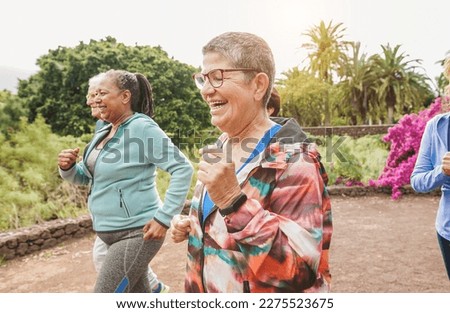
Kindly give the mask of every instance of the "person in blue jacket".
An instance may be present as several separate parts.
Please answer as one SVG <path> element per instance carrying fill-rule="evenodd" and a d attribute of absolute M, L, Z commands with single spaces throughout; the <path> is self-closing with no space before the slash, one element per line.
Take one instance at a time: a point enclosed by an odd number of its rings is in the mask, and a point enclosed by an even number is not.
<path fill-rule="evenodd" d="M 442 192 L 435 224 L 438 240 L 449 280 L 450 280 L 450 114 L 448 105 L 450 104 L 450 84 L 446 88 L 445 94 L 441 99 L 444 113 L 437 115 L 427 123 L 421 142 L 417 160 L 411 176 L 411 185 L 414 190 L 418 192 L 428 192 L 440 187 Z M 444 74 L 450 82 L 450 58 L 446 58 Z"/>
<path fill-rule="evenodd" d="M 160 249 L 173 216 L 181 212 L 190 186 L 193 170 L 189 161 L 151 117 L 153 113 L 153 102 L 151 85 L 143 75 L 120 70 L 111 70 L 101 75 L 95 93 L 94 101 L 100 113 L 100 118 L 109 124 L 96 132 L 92 140 L 85 149 L 82 160 L 77 163 L 80 148 L 62 150 L 58 156 L 59 171 L 62 178 L 75 184 L 85 185 L 91 184 L 88 206 L 92 216 L 93 227 L 99 238 L 108 245 L 108 250 L 94 287 L 94 292 L 151 292 L 147 276 L 149 263 Z M 155 182 L 157 167 L 171 174 L 170 183 L 162 203 Z"/>
<path fill-rule="evenodd" d="M 89 81 L 88 92 L 86 98 L 86 104 L 90 107 L 91 111 L 91 116 L 96 119 L 95 132 L 96 132 L 110 123 L 102 120 L 101 117 L 100 111 L 96 103 L 97 83 L 102 81 L 100 80 L 103 76 L 103 72 L 90 78 Z M 92 252 L 94 266 L 97 273 L 99 273 L 105 259 L 108 249 L 108 245 L 101 240 L 98 236 L 96 236 L 93 247 Z M 150 286 L 152 293 L 167 293 L 170 291 L 170 287 L 162 282 L 155 273 L 149 265 L 148 272 L 148 278 Z"/>

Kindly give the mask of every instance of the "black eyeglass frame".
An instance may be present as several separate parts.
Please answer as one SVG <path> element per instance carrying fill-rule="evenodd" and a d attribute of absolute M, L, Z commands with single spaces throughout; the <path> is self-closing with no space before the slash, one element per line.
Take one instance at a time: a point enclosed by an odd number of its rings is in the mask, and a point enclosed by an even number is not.
<path fill-rule="evenodd" d="M 258 70 L 250 68 L 235 68 L 231 69 L 214 69 L 205 74 L 201 73 L 196 73 L 192 75 L 192 79 L 193 78 L 196 85 L 199 89 L 202 89 L 207 78 L 213 88 L 220 88 L 223 84 L 224 80 L 223 73 L 226 72 L 234 72 L 238 71 L 247 72 L 259 72 Z M 220 84 L 216 86 L 212 83 L 209 76 L 212 72 L 215 72 L 220 70 L 222 79 L 220 80 Z M 202 78 L 204 82 L 202 85 L 197 79 L 197 77 L 202 77 Z"/>

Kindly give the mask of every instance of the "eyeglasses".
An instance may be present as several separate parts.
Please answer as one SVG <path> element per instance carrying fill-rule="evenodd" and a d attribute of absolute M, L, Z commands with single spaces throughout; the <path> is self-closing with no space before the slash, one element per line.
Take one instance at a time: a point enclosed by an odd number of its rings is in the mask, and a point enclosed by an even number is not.
<path fill-rule="evenodd" d="M 223 84 L 224 78 L 223 73 L 226 72 L 233 72 L 237 71 L 248 72 L 258 72 L 258 70 L 249 68 L 236 68 L 234 69 L 214 69 L 205 74 L 201 73 L 197 73 L 192 76 L 194 80 L 196 85 L 199 89 L 203 88 L 206 82 L 206 77 L 213 88 L 218 88 L 222 86 Z"/>

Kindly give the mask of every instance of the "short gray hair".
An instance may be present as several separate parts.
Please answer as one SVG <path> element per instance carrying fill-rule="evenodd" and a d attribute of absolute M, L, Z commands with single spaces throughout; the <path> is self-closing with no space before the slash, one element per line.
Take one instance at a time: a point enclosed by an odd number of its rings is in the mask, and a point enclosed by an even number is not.
<path fill-rule="evenodd" d="M 263 99 L 263 104 L 266 105 L 269 100 L 275 77 L 275 64 L 272 52 L 266 41 L 254 34 L 243 32 L 226 32 L 212 39 L 203 47 L 202 51 L 203 55 L 210 53 L 218 53 L 229 60 L 235 68 L 250 68 L 266 73 L 269 78 L 269 85 Z M 254 74 L 250 73 L 246 73 L 247 77 Z"/>

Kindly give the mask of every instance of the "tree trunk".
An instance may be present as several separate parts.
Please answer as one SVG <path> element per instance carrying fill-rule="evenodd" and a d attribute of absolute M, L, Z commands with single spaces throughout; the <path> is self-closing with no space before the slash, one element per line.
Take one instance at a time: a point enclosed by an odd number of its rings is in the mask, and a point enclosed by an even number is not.
<path fill-rule="evenodd" d="M 389 124 L 393 124 L 393 120 L 394 108 L 393 106 L 388 106 L 388 110 L 387 123 Z"/>
<path fill-rule="evenodd" d="M 362 114 L 363 124 L 367 125 L 368 121 L 367 116 L 368 108 L 367 104 L 368 100 L 368 94 L 366 88 L 364 88 L 363 101 L 363 102 L 362 106 L 363 110 Z"/>

